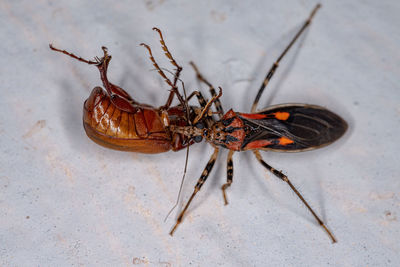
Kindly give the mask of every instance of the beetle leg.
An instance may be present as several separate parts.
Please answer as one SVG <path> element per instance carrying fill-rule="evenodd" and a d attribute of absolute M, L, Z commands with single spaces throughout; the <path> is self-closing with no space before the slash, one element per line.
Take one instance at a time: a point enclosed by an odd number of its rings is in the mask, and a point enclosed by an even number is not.
<path fill-rule="evenodd" d="M 228 156 L 227 159 L 227 183 L 226 183 L 221 187 L 225 204 L 226 205 L 228 205 L 228 203 L 225 190 L 229 187 L 231 186 L 233 179 L 233 162 L 232 157 L 234 153 L 234 151 L 233 150 L 229 150 Z"/>
<path fill-rule="evenodd" d="M 190 64 L 193 68 L 196 74 L 198 80 L 206 84 L 209 88 L 210 94 L 213 96 L 211 97 L 216 97 L 217 95 L 215 89 L 212 85 L 213 84 L 209 83 L 199 71 L 196 65 L 191 60 Z M 219 116 L 221 119 L 224 113 L 223 110 L 222 105 L 219 99 L 216 99 L 214 102 L 215 107 Z"/>
<path fill-rule="evenodd" d="M 261 155 L 258 150 L 254 150 L 256 151 L 253 151 L 258 161 L 267 169 L 277 177 L 286 182 L 303 203 L 312 214 L 322 228 L 324 229 L 331 239 L 333 243 L 337 242 L 334 236 L 326 226 L 324 223 L 318 216 L 300 193 L 290 181 L 287 176 L 282 173 L 282 172 L 277 170 L 268 164 L 262 159 Z"/>
<path fill-rule="evenodd" d="M 214 165 L 218 155 L 219 149 L 218 147 L 215 147 L 214 151 L 203 172 L 198 180 L 198 181 L 194 189 L 194 191 L 188 201 L 184 208 L 179 215 L 177 219 L 176 223 L 170 232 L 171 237 L 175 231 L 180 223 L 182 222 L 183 218 L 184 215 L 193 199 L 204 183 L 208 177 Z"/>
<path fill-rule="evenodd" d="M 148 51 L 150 60 L 152 61 L 153 65 L 158 72 L 160 76 L 164 79 L 167 84 L 173 88 L 174 88 L 174 85 L 169 78 L 165 75 L 164 71 L 160 68 L 158 64 L 155 60 L 153 56 L 152 51 L 149 45 L 145 44 L 146 43 L 141 43 L 140 45 L 145 47 Z"/>
<path fill-rule="evenodd" d="M 253 103 L 251 110 L 252 113 L 256 112 L 256 109 L 260 98 L 264 90 L 268 84 L 279 65 L 279 63 L 281 60 L 296 41 L 298 38 L 310 24 L 313 17 L 317 11 L 317 10 L 322 6 L 318 3 L 312 11 L 309 17 L 298 32 L 275 62 L 273 64 L 266 76 L 261 86 Z"/>
<path fill-rule="evenodd" d="M 160 43 L 165 55 L 169 60 L 172 65 L 176 67 L 176 71 L 174 75 L 174 79 L 172 88 L 173 88 L 169 95 L 169 96 L 166 103 L 163 107 L 163 108 L 167 108 L 171 106 L 173 99 L 174 95 L 176 94 L 178 98 L 182 105 L 183 100 L 182 96 L 180 94 L 177 90 L 177 85 L 176 87 L 177 82 L 179 79 L 180 74 L 182 70 L 182 67 L 176 62 L 165 43 L 161 30 L 153 26 L 153 30 L 157 31 L 159 35 L 160 39 Z"/>
<path fill-rule="evenodd" d="M 179 78 L 180 74 L 182 70 L 182 67 L 179 65 L 177 63 L 173 57 L 165 43 L 161 30 L 155 27 L 154 26 L 153 30 L 157 31 L 160 37 L 160 41 L 163 51 L 164 49 L 165 55 L 168 59 L 169 59 L 171 64 L 175 66 L 177 68 L 174 77 L 174 85 L 176 86 L 177 81 Z"/>
<path fill-rule="evenodd" d="M 188 108 L 186 102 L 183 98 L 181 94 L 179 92 L 175 81 L 175 84 L 171 82 L 171 81 L 166 75 L 163 70 L 159 67 L 158 63 L 155 60 L 152 53 L 150 46 L 144 43 L 139 44 L 145 47 L 148 51 L 150 60 L 152 61 L 154 67 L 155 67 L 159 74 L 170 87 L 171 85 L 171 92 L 169 97 L 165 106 L 161 107 L 161 109 L 167 109 L 170 105 L 173 99 L 173 95 L 174 93 L 177 97 L 182 106 L 187 110 Z"/>
<path fill-rule="evenodd" d="M 59 52 L 67 55 L 82 62 L 86 63 L 90 65 L 93 65 L 101 63 L 96 59 L 95 60 L 95 61 L 88 60 L 84 59 L 81 57 L 69 52 L 65 50 L 63 50 L 56 48 L 51 44 L 49 44 L 49 46 L 51 50 Z"/>

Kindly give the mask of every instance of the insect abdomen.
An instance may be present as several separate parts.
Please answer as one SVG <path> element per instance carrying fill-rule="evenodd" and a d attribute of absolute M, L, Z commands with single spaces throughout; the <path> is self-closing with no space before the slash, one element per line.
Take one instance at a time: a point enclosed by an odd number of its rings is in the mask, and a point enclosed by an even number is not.
<path fill-rule="evenodd" d="M 243 143 L 243 150 L 260 149 L 290 152 L 304 151 L 318 148 L 330 144 L 342 136 L 345 132 L 347 128 L 347 123 L 340 117 L 334 113 L 322 107 L 314 105 L 298 104 L 282 104 L 273 106 L 254 114 L 248 114 L 240 113 L 239 116 L 250 131 L 246 136 Z"/>
<path fill-rule="evenodd" d="M 101 87 L 95 87 L 88 99 L 84 102 L 83 122 L 86 133 L 92 140 L 101 145 L 110 148 L 119 150 L 146 153 L 161 153 L 171 150 L 171 139 L 169 135 L 165 130 L 157 111 L 152 108 L 137 108 L 135 112 L 128 112 L 117 108 L 112 102 L 108 94 Z"/>

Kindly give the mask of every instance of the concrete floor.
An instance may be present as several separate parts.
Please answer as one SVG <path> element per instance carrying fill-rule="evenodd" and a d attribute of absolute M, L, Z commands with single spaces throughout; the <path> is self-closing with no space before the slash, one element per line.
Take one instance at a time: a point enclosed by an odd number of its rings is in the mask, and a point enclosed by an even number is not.
<path fill-rule="evenodd" d="M 222 152 L 213 171 L 173 238 L 168 235 L 176 214 L 176 210 L 165 223 L 164 218 L 175 202 L 185 162 L 185 151 L 148 155 L 112 151 L 99 146 L 86 137 L 82 124 L 82 105 L 93 87 L 101 85 L 97 69 L 48 50 L 49 42 L 87 58 L 101 55 L 100 47 L 105 44 L 113 56 L 109 69 L 109 79 L 127 90 L 137 101 L 157 106 L 165 103 L 169 89 L 152 68 L 146 52 L 139 44 L 144 41 L 151 46 L 160 65 L 172 69 L 162 54 L 153 26 L 163 29 L 167 44 L 178 62 L 184 66 L 182 77 L 188 90 L 200 89 L 207 95 L 207 88 L 198 84 L 188 62 L 192 59 L 212 83 L 225 89 L 221 99 L 225 109 L 248 112 L 265 73 L 305 20 L 316 2 L 312 1 L 176 1 L 151 0 L 137 1 L 0 1 L 0 28 L 2 59 L 0 72 L 0 266 L 69 266 L 73 265 L 100 266 L 189 266 L 400 266 L 400 165 L 398 160 L 400 119 L 400 18 L 400 1 L 324 1 L 310 28 L 285 58 L 261 100 L 260 108 L 271 104 L 296 102 L 322 105 L 339 114 L 349 122 L 349 130 L 339 141 L 325 148 L 309 152 L 291 154 L 262 152 L 266 161 L 285 172 L 338 238 L 338 243 L 333 245 L 302 204 L 286 185 L 265 171 L 250 152 L 234 154 L 234 183 L 227 193 L 231 204 L 224 207 L 220 186 L 226 179 L 226 151 Z M 187 179 L 183 188 L 183 200 L 187 199 L 212 152 L 211 145 L 203 143 L 191 146 Z"/>

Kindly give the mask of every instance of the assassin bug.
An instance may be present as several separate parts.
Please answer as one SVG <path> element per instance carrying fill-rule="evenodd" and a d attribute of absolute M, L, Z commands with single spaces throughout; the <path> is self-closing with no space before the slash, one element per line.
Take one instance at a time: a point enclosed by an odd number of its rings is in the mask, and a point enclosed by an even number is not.
<path fill-rule="evenodd" d="M 347 124 L 340 117 L 321 107 L 301 104 L 279 105 L 271 107 L 254 114 L 258 101 L 278 66 L 280 61 L 308 25 L 320 5 L 317 5 L 302 28 L 270 69 L 256 97 L 250 114 L 236 113 L 231 110 L 224 115 L 219 99 L 221 92 L 217 95 L 213 87 L 199 72 L 193 63 L 198 79 L 208 85 L 212 98 L 207 104 L 201 93 L 196 91 L 185 99 L 179 94 L 177 84 L 182 68 L 176 63 L 164 42 L 160 29 L 154 28 L 159 34 L 162 47 L 171 63 L 176 69 L 173 83 L 158 65 L 152 55 L 150 47 L 144 44 L 150 54 L 150 58 L 155 68 L 171 88 L 171 92 L 165 105 L 158 108 L 136 102 L 130 95 L 121 88 L 109 82 L 107 76 L 107 70 L 111 57 L 108 53 L 106 48 L 102 47 L 104 56 L 93 61 L 86 60 L 64 50 L 58 49 L 50 45 L 51 49 L 65 54 L 87 64 L 97 66 L 106 91 L 99 87 L 95 87 L 84 105 L 84 127 L 87 134 L 92 140 L 103 146 L 115 149 L 145 153 L 161 153 L 170 150 L 176 151 L 189 146 L 195 142 L 199 142 L 204 138 L 213 145 L 215 149 L 213 154 L 195 187 L 194 191 L 186 205 L 179 215 L 176 223 L 170 233 L 172 235 L 182 220 L 185 213 L 194 197 L 207 178 L 216 160 L 219 150 L 218 145 L 230 150 L 228 154 L 227 183 L 222 186 L 223 195 L 226 205 L 227 201 L 225 190 L 231 185 L 233 176 L 233 167 L 232 158 L 234 151 L 252 150 L 260 162 L 275 175 L 287 183 L 302 201 L 335 243 L 335 238 L 284 174 L 268 165 L 262 158 L 258 150 L 270 150 L 287 152 L 292 151 L 303 151 L 317 148 L 331 143 L 340 137 L 347 130 Z M 207 110 L 213 103 L 221 120 L 215 121 Z M 193 96 L 197 97 L 202 109 L 186 104 Z M 176 106 L 170 106 L 176 94 L 180 104 Z"/>
<path fill-rule="evenodd" d="M 309 17 L 302 27 L 269 70 L 258 92 L 251 109 L 251 113 L 241 113 L 230 110 L 224 114 L 220 112 L 218 121 L 214 121 L 211 125 L 204 125 L 203 120 L 192 126 L 173 126 L 171 131 L 199 140 L 204 139 L 213 145 L 214 151 L 198 181 L 191 196 L 177 218 L 176 222 L 170 233 L 172 235 L 182 221 L 187 210 L 194 197 L 199 191 L 206 180 L 215 163 L 220 147 L 225 148 L 229 150 L 227 162 L 227 182 L 221 187 L 225 204 L 228 204 L 225 190 L 232 184 L 233 176 L 233 166 L 232 157 L 235 151 L 244 151 L 251 150 L 262 165 L 280 179 L 287 183 L 304 204 L 335 244 L 336 240 L 332 233 L 318 216 L 291 182 L 287 176 L 264 161 L 259 150 L 286 152 L 297 152 L 315 149 L 330 144 L 342 136 L 347 128 L 347 123 L 337 115 L 320 106 L 303 104 L 284 104 L 272 106 L 256 112 L 259 100 L 264 90 L 278 67 L 281 60 L 310 23 L 315 14 L 320 7 L 319 3 L 312 11 Z M 199 80 L 212 88 L 211 84 L 201 75 L 194 64 L 192 63 Z M 219 111 L 223 111 L 219 105 Z"/>

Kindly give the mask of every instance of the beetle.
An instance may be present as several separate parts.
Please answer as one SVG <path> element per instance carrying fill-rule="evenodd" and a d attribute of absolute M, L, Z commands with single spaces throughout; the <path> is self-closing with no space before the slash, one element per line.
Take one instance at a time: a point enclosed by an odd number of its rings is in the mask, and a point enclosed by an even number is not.
<path fill-rule="evenodd" d="M 137 102 L 122 88 L 109 82 L 107 75 L 107 71 L 111 58 L 106 47 L 102 47 L 104 57 L 87 60 L 65 50 L 58 49 L 51 44 L 49 46 L 51 50 L 65 54 L 77 60 L 97 67 L 105 90 L 100 87 L 95 87 L 88 98 L 84 103 L 83 114 L 83 123 L 85 131 L 88 137 L 101 146 L 118 150 L 145 153 L 162 153 L 170 150 L 177 151 L 189 146 L 196 141 L 181 134 L 169 131 L 171 126 L 190 126 L 200 108 L 187 105 L 188 100 L 196 95 L 201 106 L 205 107 L 206 102 L 200 92 L 194 92 L 186 99 L 179 93 L 177 85 L 182 68 L 173 58 L 166 45 L 161 32 L 158 28 L 153 28 L 159 35 L 162 48 L 170 62 L 176 69 L 173 82 L 168 78 L 156 62 L 148 45 L 141 43 L 149 52 L 151 61 L 158 72 L 171 88 L 166 104 L 158 108 L 151 105 Z M 175 95 L 181 104 L 175 106 L 171 106 Z M 201 116 L 203 121 L 210 121 L 210 115 Z M 215 96 L 214 100 L 218 103 L 215 90 L 210 90 L 211 94 Z"/>
<path fill-rule="evenodd" d="M 92 60 L 87 60 L 65 50 L 59 49 L 50 44 L 50 49 L 63 54 L 90 65 L 95 65 L 98 69 L 105 89 L 96 86 L 83 104 L 83 126 L 88 137 L 96 143 L 105 147 L 118 150 L 152 154 L 166 152 L 170 150 L 177 151 L 187 147 L 186 160 L 181 186 L 185 177 L 189 152 L 189 146 L 202 140 L 197 137 L 189 137 L 177 132 L 171 131 L 171 128 L 176 127 L 190 126 L 194 122 L 200 122 L 208 127 L 213 123 L 212 114 L 204 112 L 212 102 L 220 114 L 222 114 L 221 104 L 218 98 L 222 95 L 222 89 L 217 96 L 215 89 L 210 86 L 210 92 L 213 100 L 208 104 L 200 91 L 194 91 L 187 98 L 183 82 L 179 78 L 182 68 L 173 57 L 165 43 L 161 30 L 155 27 L 152 29 L 158 32 L 161 46 L 165 55 L 176 69 L 172 81 L 167 76 L 154 59 L 151 48 L 147 44 L 141 43 L 148 51 L 150 59 L 158 73 L 171 88 L 166 104 L 157 108 L 151 105 L 137 102 L 122 88 L 108 81 L 107 72 L 111 58 L 106 47 L 102 46 L 103 58 L 96 57 Z M 200 107 L 188 105 L 188 101 L 196 95 Z M 182 85 L 184 96 L 179 93 L 177 84 L 178 80 Z M 180 104 L 176 106 L 172 106 L 173 101 L 176 96 Z M 178 204 L 180 193 L 174 206 Z"/>
<path fill-rule="evenodd" d="M 311 213 L 319 224 L 329 236 L 333 243 L 337 242 L 336 238 L 310 206 L 291 182 L 287 176 L 264 161 L 259 150 L 286 152 L 298 152 L 316 149 L 330 144 L 340 138 L 346 131 L 348 127 L 346 121 L 334 113 L 320 106 L 304 104 L 282 104 L 269 107 L 257 112 L 256 111 L 259 100 L 264 90 L 278 67 L 281 60 L 303 32 L 309 25 L 315 14 L 321 5 L 319 3 L 312 11 L 310 15 L 302 27 L 269 70 L 258 92 L 251 109 L 251 113 L 245 113 L 235 112 L 231 109 L 223 115 L 221 113 L 218 121 L 214 121 L 209 125 L 204 125 L 202 121 L 190 126 L 172 126 L 172 131 L 197 140 L 204 139 L 214 147 L 214 151 L 203 172 L 198 180 L 193 192 L 186 204 L 178 216 L 175 224 L 170 232 L 171 236 L 180 224 L 190 204 L 208 177 L 214 165 L 221 147 L 229 150 L 227 162 L 227 182 L 221 187 L 225 204 L 227 204 L 226 189 L 233 183 L 233 165 L 232 158 L 235 151 L 252 151 L 257 159 L 265 168 L 283 181 L 287 183 Z M 196 66 L 192 63 L 199 80 L 212 88 L 211 84 L 201 75 Z M 204 109 L 209 108 L 213 98 Z"/>

